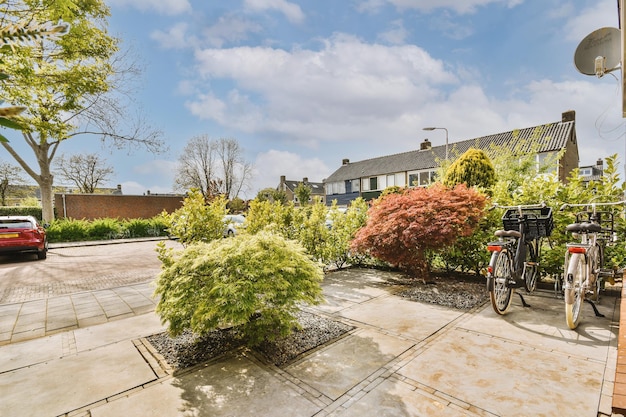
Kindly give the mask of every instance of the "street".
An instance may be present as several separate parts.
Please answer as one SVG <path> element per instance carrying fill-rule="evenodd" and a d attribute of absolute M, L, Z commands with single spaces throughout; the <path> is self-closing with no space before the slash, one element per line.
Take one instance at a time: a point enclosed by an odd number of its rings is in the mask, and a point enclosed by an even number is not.
<path fill-rule="evenodd" d="M 155 250 L 158 241 L 143 241 L 139 242 L 118 243 L 103 245 L 62 247 L 51 247 L 46 260 L 39 260 L 32 254 L 0 256 L 0 304 L 5 304 L 35 300 L 78 292 L 105 289 L 149 281 L 155 278 L 160 271 L 161 264 Z M 167 247 L 181 247 L 177 242 L 166 240 Z"/>

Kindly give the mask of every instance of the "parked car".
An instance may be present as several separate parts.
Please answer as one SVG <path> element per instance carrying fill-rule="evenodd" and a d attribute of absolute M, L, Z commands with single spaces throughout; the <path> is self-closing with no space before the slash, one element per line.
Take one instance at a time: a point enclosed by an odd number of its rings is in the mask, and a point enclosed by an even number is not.
<path fill-rule="evenodd" d="M 229 214 L 224 216 L 225 229 L 224 230 L 224 237 L 231 237 L 237 235 L 237 228 L 245 228 L 245 216 L 240 214 L 234 215 Z"/>
<path fill-rule="evenodd" d="M 48 248 L 48 242 L 45 229 L 34 216 L 0 216 L 0 254 L 29 252 L 36 253 L 38 259 L 46 259 Z"/>

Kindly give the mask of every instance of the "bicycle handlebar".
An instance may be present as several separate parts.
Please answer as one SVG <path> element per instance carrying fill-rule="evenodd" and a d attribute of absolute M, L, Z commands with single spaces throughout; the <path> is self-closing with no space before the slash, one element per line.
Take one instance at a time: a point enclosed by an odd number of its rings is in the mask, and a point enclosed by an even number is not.
<path fill-rule="evenodd" d="M 516 209 L 520 211 L 524 209 L 543 208 L 547 207 L 546 206 L 545 202 L 542 202 L 538 204 L 521 205 L 509 206 L 504 206 L 500 205 L 497 203 L 493 203 L 492 207 L 488 210 L 492 210 L 496 208 L 505 209 Z"/>
<path fill-rule="evenodd" d="M 578 204 L 566 203 L 561 206 L 559 210 L 560 211 L 562 211 L 569 207 L 587 207 L 591 206 L 594 213 L 595 211 L 596 206 L 609 206 L 613 205 L 626 204 L 626 200 L 622 200 L 624 201 L 613 202 L 601 203 L 582 203 Z"/>

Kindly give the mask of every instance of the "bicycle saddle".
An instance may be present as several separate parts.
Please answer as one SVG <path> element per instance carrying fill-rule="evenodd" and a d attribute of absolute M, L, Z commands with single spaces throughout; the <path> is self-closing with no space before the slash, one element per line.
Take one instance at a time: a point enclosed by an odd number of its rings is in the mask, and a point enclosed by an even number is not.
<path fill-rule="evenodd" d="M 570 224 L 566 227 L 566 231 L 576 233 L 597 233 L 603 231 L 600 225 L 596 223 L 583 222 L 579 223 Z"/>
<path fill-rule="evenodd" d="M 518 240 L 522 236 L 520 232 L 515 230 L 498 230 L 493 234 L 497 237 L 509 237 L 518 238 Z"/>

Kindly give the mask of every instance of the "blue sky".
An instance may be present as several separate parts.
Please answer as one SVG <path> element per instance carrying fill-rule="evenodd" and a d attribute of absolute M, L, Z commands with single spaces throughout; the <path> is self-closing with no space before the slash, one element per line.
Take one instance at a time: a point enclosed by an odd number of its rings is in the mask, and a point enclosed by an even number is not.
<path fill-rule="evenodd" d="M 108 30 L 134 51 L 145 69 L 136 101 L 152 124 L 163 131 L 170 151 L 156 156 L 143 151 L 112 151 L 87 138 L 75 138 L 59 152 L 99 152 L 116 171 L 110 186 L 121 184 L 125 194 L 171 193 L 176 159 L 189 139 L 199 135 L 237 139 L 256 170 L 245 197 L 254 197 L 259 189 L 277 186 L 281 175 L 294 179 L 323 180 L 339 167 L 344 157 L 354 161 L 417 149 L 426 137 L 435 145 L 445 144 L 445 131 L 422 131 L 428 125 L 448 128 L 450 143 L 493 133 L 559 121 L 563 111 L 576 110 L 580 165 L 587 165 L 616 152 L 623 164 L 626 144 L 621 105 L 620 70 L 599 79 L 579 73 L 572 62 L 575 49 L 584 36 L 601 27 L 618 27 L 616 0 L 537 1 L 506 0 L 105 0 L 112 10 Z"/>

